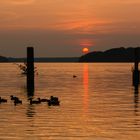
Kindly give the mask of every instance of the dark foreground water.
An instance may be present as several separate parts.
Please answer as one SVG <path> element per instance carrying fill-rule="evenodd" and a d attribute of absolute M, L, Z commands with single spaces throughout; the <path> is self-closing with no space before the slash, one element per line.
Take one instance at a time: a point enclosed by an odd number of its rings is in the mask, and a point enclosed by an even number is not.
<path fill-rule="evenodd" d="M 14 64 L 0 64 L 0 96 L 8 99 L 8 102 L 4 104 L 0 104 L 0 140 L 140 140 L 140 118 L 139 95 L 132 86 L 131 79 L 131 70 L 132 64 L 104 64 L 98 64 L 60 63 L 39 63 L 41 64 L 36 64 L 39 74 L 36 78 L 36 89 L 34 97 L 48 98 L 51 95 L 58 96 L 61 101 L 61 105 L 58 107 L 50 107 L 45 103 L 37 105 L 30 105 L 27 99 L 28 99 L 26 91 L 26 77 L 20 74 L 18 67 Z M 21 98 L 24 103 L 15 107 L 9 96 L 13 94 Z M 73 78 L 73 75 L 77 75 L 77 78 Z"/>

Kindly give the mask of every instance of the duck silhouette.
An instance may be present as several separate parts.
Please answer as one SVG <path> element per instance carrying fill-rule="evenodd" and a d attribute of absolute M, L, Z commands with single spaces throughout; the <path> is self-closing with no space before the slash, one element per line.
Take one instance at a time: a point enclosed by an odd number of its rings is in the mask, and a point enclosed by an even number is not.
<path fill-rule="evenodd" d="M 18 99 L 15 99 L 14 102 L 15 105 L 20 104 L 22 104 L 22 100 Z"/>
<path fill-rule="evenodd" d="M 7 101 L 8 100 L 0 97 L 0 103 L 6 103 Z"/>
<path fill-rule="evenodd" d="M 74 75 L 73 74 L 73 78 L 76 78 L 78 76 Z"/>
<path fill-rule="evenodd" d="M 29 100 L 31 105 L 34 104 L 40 104 L 42 102 L 38 99 L 39 100 L 34 100 L 31 98 L 27 99 Z"/>
<path fill-rule="evenodd" d="M 15 96 L 12 95 L 10 96 L 11 100 L 18 100 L 19 98 Z"/>
<path fill-rule="evenodd" d="M 59 102 L 58 97 L 50 96 L 50 100 L 48 100 L 48 105 L 51 106 L 51 105 L 56 106 L 60 105 L 60 100 Z"/>
<path fill-rule="evenodd" d="M 46 99 L 36 98 L 41 102 L 48 102 L 48 99 Z"/>

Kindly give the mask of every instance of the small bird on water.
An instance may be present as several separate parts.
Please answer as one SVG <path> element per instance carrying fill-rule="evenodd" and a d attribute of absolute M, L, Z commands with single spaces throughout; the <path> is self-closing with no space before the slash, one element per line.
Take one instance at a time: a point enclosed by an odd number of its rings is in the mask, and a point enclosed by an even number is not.
<path fill-rule="evenodd" d="M 73 74 L 73 78 L 76 78 L 78 76 L 74 75 Z"/>

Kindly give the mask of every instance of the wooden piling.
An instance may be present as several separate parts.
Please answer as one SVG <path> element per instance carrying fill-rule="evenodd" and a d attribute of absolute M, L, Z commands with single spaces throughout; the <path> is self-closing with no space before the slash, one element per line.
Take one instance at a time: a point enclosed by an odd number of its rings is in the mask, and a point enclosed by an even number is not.
<path fill-rule="evenodd" d="M 133 75 L 133 84 L 134 86 L 138 86 L 140 83 L 140 77 L 139 64 L 139 51 L 140 49 L 139 48 L 135 48 L 134 52 L 135 56 L 133 57 L 135 57 L 134 62 L 135 60 L 134 64 Z"/>
<path fill-rule="evenodd" d="M 27 47 L 27 91 L 30 96 L 32 96 L 34 92 L 34 48 L 32 47 Z"/>

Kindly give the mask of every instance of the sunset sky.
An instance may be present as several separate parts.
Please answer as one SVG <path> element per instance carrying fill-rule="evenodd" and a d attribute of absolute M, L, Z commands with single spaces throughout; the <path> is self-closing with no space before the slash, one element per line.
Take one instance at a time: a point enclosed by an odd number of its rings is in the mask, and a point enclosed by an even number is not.
<path fill-rule="evenodd" d="M 82 50 L 84 47 L 88 47 L 90 51 L 99 50 L 105 50 L 110 48 L 119 47 L 132 47 L 140 46 L 140 17 L 139 19 L 140 11 L 140 0 L 0 0 L 0 55 L 8 56 L 13 57 L 22 57 L 26 56 L 26 46 L 35 46 L 35 55 L 38 57 L 53 57 L 78 56 L 82 55 Z"/>

